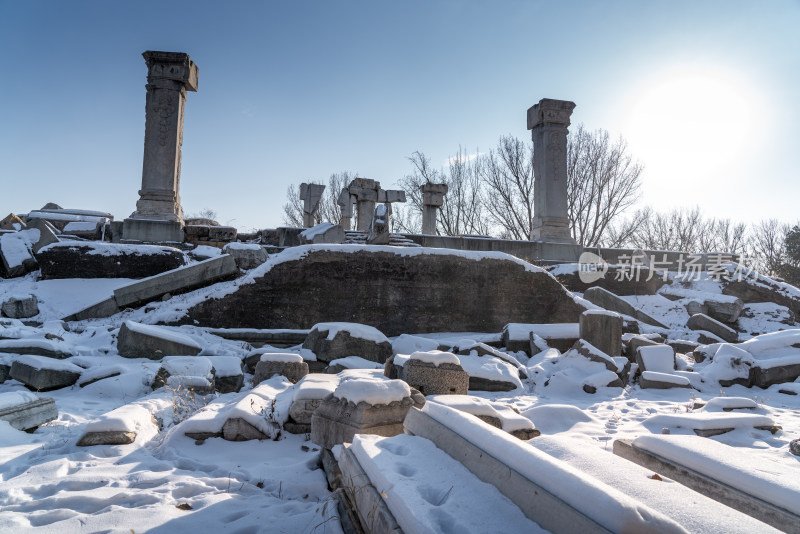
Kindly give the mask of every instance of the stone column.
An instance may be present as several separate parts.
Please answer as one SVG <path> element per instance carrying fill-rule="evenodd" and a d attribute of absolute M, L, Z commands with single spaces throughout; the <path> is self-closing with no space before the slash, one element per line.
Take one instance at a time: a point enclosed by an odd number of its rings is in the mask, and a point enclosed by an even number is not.
<path fill-rule="evenodd" d="M 299 198 L 304 201 L 303 212 L 303 224 L 306 229 L 314 226 L 314 214 L 317 209 L 326 185 L 302 183 L 300 186 L 300 194 Z"/>
<path fill-rule="evenodd" d="M 336 203 L 339 204 L 341 211 L 340 223 L 345 231 L 351 231 L 351 222 L 353 214 L 353 207 L 354 199 L 350 192 L 348 187 L 346 187 L 341 191 Z"/>
<path fill-rule="evenodd" d="M 371 179 L 361 178 L 355 178 L 349 185 L 350 194 L 356 198 L 357 208 L 356 214 L 357 216 L 357 230 L 360 232 L 368 232 L 371 224 L 375 209 L 375 205 L 378 200 L 378 192 L 380 189 L 380 182 Z"/>
<path fill-rule="evenodd" d="M 437 211 L 443 204 L 443 199 L 448 190 L 447 184 L 434 184 L 429 182 L 419 186 L 423 196 L 422 227 L 422 234 L 427 235 L 437 235 L 436 227 Z"/>
<path fill-rule="evenodd" d="M 123 238 L 144 241 L 183 241 L 183 222 L 179 191 L 184 110 L 187 91 L 198 91 L 198 68 L 186 53 L 147 51 L 142 53 L 148 68 L 146 106 L 146 116 L 142 184 L 136 210 L 125 222 L 123 229 Z"/>
<path fill-rule="evenodd" d="M 557 242 L 574 244 L 569 227 L 567 195 L 567 136 L 570 119 L 575 103 L 567 101 L 548 99 L 543 99 L 527 111 L 527 129 L 531 130 L 534 147 L 534 218 L 531 230 L 530 240 L 537 241 Z"/>

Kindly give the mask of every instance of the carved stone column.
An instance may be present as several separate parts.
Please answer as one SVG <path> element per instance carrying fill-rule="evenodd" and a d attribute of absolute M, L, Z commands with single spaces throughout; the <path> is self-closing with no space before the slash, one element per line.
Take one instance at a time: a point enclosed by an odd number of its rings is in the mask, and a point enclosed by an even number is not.
<path fill-rule="evenodd" d="M 527 111 L 527 129 L 531 130 L 534 147 L 534 218 L 531 230 L 530 240 L 567 243 L 575 243 L 570 232 L 568 214 L 567 191 L 567 137 L 570 118 L 576 103 L 568 101 L 543 99 Z"/>
<path fill-rule="evenodd" d="M 152 241 L 183 241 L 183 216 L 179 193 L 184 110 L 187 91 L 197 91 L 198 81 L 198 68 L 185 53 L 147 51 L 142 53 L 148 68 L 146 106 L 146 115 L 142 183 L 135 211 L 125 222 L 123 229 L 123 238 L 127 240 Z"/>
<path fill-rule="evenodd" d="M 300 186 L 300 193 L 299 198 L 304 201 L 303 210 L 303 226 L 306 228 L 310 228 L 314 226 L 314 215 L 318 208 L 323 193 L 326 186 L 319 184 L 314 184 L 302 183 Z"/>
<path fill-rule="evenodd" d="M 443 204 L 443 199 L 448 190 L 448 186 L 444 184 L 425 183 L 419 187 L 423 195 L 422 228 L 422 234 L 427 235 L 436 235 L 436 227 L 437 211 Z"/>

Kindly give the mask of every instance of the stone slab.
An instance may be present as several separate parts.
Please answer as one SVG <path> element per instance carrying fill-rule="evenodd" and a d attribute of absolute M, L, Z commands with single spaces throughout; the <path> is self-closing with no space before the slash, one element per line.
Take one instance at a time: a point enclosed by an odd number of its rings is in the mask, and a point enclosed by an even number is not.
<path fill-rule="evenodd" d="M 630 316 L 639 321 L 662 328 L 668 328 L 667 326 L 642 311 L 637 309 L 632 305 L 623 299 L 611 292 L 601 287 L 590 287 L 584 294 L 584 298 L 590 302 L 607 310 Z"/>
<path fill-rule="evenodd" d="M 80 438 L 76 445 L 82 447 L 100 445 L 126 445 L 134 442 L 136 437 L 136 432 L 116 431 L 107 431 L 105 432 L 87 432 Z"/>
<path fill-rule="evenodd" d="M 738 343 L 738 333 L 734 330 L 726 325 L 704 314 L 698 313 L 690 317 L 686 324 L 687 327 L 693 330 L 701 330 L 709 332 L 730 343 Z"/>
<path fill-rule="evenodd" d="M 341 472 L 341 485 L 348 499 L 357 513 L 362 527 L 367 534 L 402 534 L 403 532 L 381 495 L 371 483 L 369 477 L 363 469 L 355 456 L 348 447 L 344 447 L 340 454 L 338 465 Z"/>
<path fill-rule="evenodd" d="M 134 279 L 150 277 L 183 266 L 186 262 L 184 254 L 177 248 L 149 245 L 128 246 L 108 243 L 74 242 L 65 241 L 45 247 L 37 255 L 43 279 L 86 278 L 130 278 Z"/>
<path fill-rule="evenodd" d="M 48 391 L 63 388 L 75 384 L 80 376 L 80 373 L 61 369 L 52 369 L 42 368 L 38 369 L 31 365 L 19 360 L 15 360 L 12 364 L 10 372 L 10 377 L 21 382 L 30 389 L 36 391 Z"/>
<path fill-rule="evenodd" d="M 175 221 L 140 219 L 129 218 L 124 220 L 122 240 L 131 241 L 137 241 L 145 243 L 182 243 L 184 240 L 184 233 L 182 223 Z"/>
<path fill-rule="evenodd" d="M 51 398 L 44 397 L 21 405 L 0 409 L 0 420 L 6 421 L 14 428 L 25 431 L 35 428 L 47 422 L 54 420 L 58 418 L 58 412 L 54 400 Z"/>
<path fill-rule="evenodd" d="M 182 343 L 172 338 L 166 330 L 164 336 L 152 335 L 146 332 L 139 332 L 128 327 L 127 323 L 123 323 L 119 331 L 117 342 L 117 348 L 120 355 L 126 358 L 145 358 L 159 360 L 165 356 L 194 356 L 200 353 L 202 349 L 198 346 Z M 149 327 L 153 332 L 157 332 L 157 327 Z"/>

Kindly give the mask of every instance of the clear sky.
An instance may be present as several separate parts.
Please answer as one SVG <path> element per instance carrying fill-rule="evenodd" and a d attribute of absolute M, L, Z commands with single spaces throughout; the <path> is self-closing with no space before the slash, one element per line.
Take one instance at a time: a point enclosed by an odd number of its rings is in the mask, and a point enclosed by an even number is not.
<path fill-rule="evenodd" d="M 23 213 L 53 201 L 65 207 L 104 210 L 121 220 L 134 211 L 141 181 L 146 69 L 141 53 L 146 50 L 187 51 L 199 67 L 199 92 L 189 94 L 186 107 L 181 192 L 185 213 L 214 208 L 221 223 L 247 229 L 279 226 L 288 185 L 310 180 L 325 181 L 331 173 L 349 169 L 389 187 L 411 170 L 407 157 L 418 149 L 442 164 L 460 147 L 487 152 L 504 133 L 526 138 L 526 109 L 543 97 L 575 101 L 573 122 L 623 135 L 645 167 L 643 204 L 659 209 L 699 205 L 707 215 L 749 221 L 775 217 L 794 222 L 800 218 L 800 8 L 798 0 L 750 1 L 440 1 L 198 2 L 0 1 L 0 218 L 9 212 Z"/>

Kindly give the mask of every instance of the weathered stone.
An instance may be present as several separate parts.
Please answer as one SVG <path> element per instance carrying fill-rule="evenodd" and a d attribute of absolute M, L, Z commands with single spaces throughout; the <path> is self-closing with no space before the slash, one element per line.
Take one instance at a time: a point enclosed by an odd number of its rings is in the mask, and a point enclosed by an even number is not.
<path fill-rule="evenodd" d="M 618 313 L 595 310 L 587 310 L 581 314 L 579 322 L 580 326 L 580 337 L 604 353 L 610 356 L 620 356 L 622 353 L 622 318 Z"/>
<path fill-rule="evenodd" d="M 403 380 L 424 395 L 467 395 L 469 388 L 470 378 L 466 371 L 459 365 L 451 363 L 440 363 L 436 365 L 432 363 L 412 358 L 408 358 L 404 364 L 399 378 Z"/>
<path fill-rule="evenodd" d="M 140 305 L 160 298 L 167 293 L 174 295 L 195 289 L 218 281 L 236 276 L 240 273 L 232 257 L 227 254 L 175 270 L 166 272 L 114 290 L 114 299 L 119 307 L 126 307 Z"/>
<path fill-rule="evenodd" d="M 299 199 L 303 201 L 303 221 L 304 227 L 309 228 L 313 226 L 314 221 L 314 217 L 326 186 L 321 184 L 307 183 L 301 183 L 299 190 Z"/>
<path fill-rule="evenodd" d="M 16 215 L 11 213 L 0 221 L 0 230 L 18 231 L 26 228 L 26 223 Z"/>
<path fill-rule="evenodd" d="M 253 382 L 256 385 L 270 377 L 278 375 L 283 376 L 293 383 L 297 382 L 309 373 L 308 363 L 302 362 L 295 362 L 277 361 L 261 360 L 256 364 Z"/>
<path fill-rule="evenodd" d="M 160 327 L 141 324 L 126 320 L 120 328 L 117 341 L 117 348 L 120 355 L 127 358 L 145 358 L 159 360 L 165 356 L 193 356 L 199 354 L 203 348 L 188 336 Z"/>
<path fill-rule="evenodd" d="M 82 370 L 75 365 L 39 356 L 21 356 L 12 363 L 10 377 L 21 382 L 30 389 L 36 391 L 47 391 L 72 386 L 79 378 Z"/>
<path fill-rule="evenodd" d="M 372 405 L 366 402 L 361 402 L 356 405 L 346 399 L 340 399 L 331 394 L 323 400 L 312 416 L 311 429 L 311 442 L 328 449 L 338 444 L 352 442 L 354 434 L 371 434 L 388 437 L 403 433 L 403 421 L 413 402 L 409 396 L 400 401 L 394 401 L 387 405 Z"/>
<path fill-rule="evenodd" d="M 202 378 L 211 385 L 212 392 L 207 391 L 206 382 L 198 381 L 194 385 L 191 380 L 182 384 L 187 390 L 194 391 L 200 394 L 205 394 L 213 392 L 214 373 L 214 369 L 210 360 L 206 357 L 184 356 L 168 356 L 163 359 L 161 367 L 158 370 L 151 384 L 153 390 L 163 387 L 168 384 L 171 377 L 185 377 L 189 378 L 196 377 Z"/>
<path fill-rule="evenodd" d="M 534 148 L 533 172 L 534 176 L 534 218 L 532 224 L 530 237 L 531 241 L 548 241 L 574 243 L 569 227 L 567 192 L 567 137 L 571 114 L 575 106 L 574 102 L 550 99 L 541 99 L 538 103 L 527 110 L 527 128 L 531 130 Z"/>
<path fill-rule="evenodd" d="M 607 370 L 611 371 L 618 374 L 620 371 L 615 361 L 607 354 L 597 348 L 584 339 L 578 339 L 571 349 L 592 362 L 599 363 L 605 366 Z"/>
<path fill-rule="evenodd" d="M 9 377 L 11 365 L 10 361 L 8 362 L 0 360 L 0 384 L 4 383 Z"/>
<path fill-rule="evenodd" d="M 125 239 L 144 241 L 182 241 L 182 212 L 179 193 L 184 110 L 187 91 L 197 91 L 198 69 L 186 53 L 147 51 L 142 54 L 148 66 L 145 136 L 142 181 L 137 209 L 126 222 L 123 230 Z M 149 231 L 158 224 L 158 232 Z"/>
<path fill-rule="evenodd" d="M 349 331 L 345 325 L 331 325 L 327 323 L 314 325 L 303 344 L 303 348 L 310 350 L 316 355 L 318 361 L 328 362 L 349 356 L 358 356 L 366 360 L 380 363 L 384 363 L 392 353 L 391 343 L 377 330 L 371 338 L 365 338 L 358 335 L 359 329 L 364 329 L 363 325 L 353 325 Z M 333 328 L 337 330 L 332 339 L 328 339 Z"/>
<path fill-rule="evenodd" d="M 268 436 L 252 425 L 243 419 L 239 418 L 230 418 L 224 423 L 222 431 L 223 439 L 230 441 L 240 441 L 259 440 L 270 439 L 270 436 Z"/>
<path fill-rule="evenodd" d="M 693 330 L 702 330 L 707 331 L 730 343 L 738 343 L 738 332 L 720 322 L 704 314 L 695 314 L 689 318 L 686 324 L 687 327 Z"/>
<path fill-rule="evenodd" d="M 685 306 L 690 315 L 698 313 L 703 313 L 717 320 L 728 323 L 734 323 L 738 318 L 744 305 L 743 301 L 737 297 L 690 290 L 678 287 L 665 286 L 658 293 L 671 300 L 688 299 L 692 299 L 686 302 Z"/>
<path fill-rule="evenodd" d="M 683 388 L 690 388 L 691 386 L 689 382 L 685 377 L 650 371 L 644 371 L 639 378 L 639 386 L 644 389 L 660 389 Z"/>
<path fill-rule="evenodd" d="M 22 404 L 0 408 L 0 420 L 6 421 L 14 428 L 25 431 L 36 428 L 45 423 L 57 419 L 58 413 L 54 400 L 51 398 L 42 397 Z"/>
<path fill-rule="evenodd" d="M 219 327 L 272 328 L 306 328 L 322 321 L 347 321 L 368 324 L 391 336 L 409 332 L 465 331 L 480 332 L 498 331 L 510 321 L 576 323 L 583 309 L 562 286 L 549 275 L 514 259 L 484 258 L 480 254 L 464 256 L 431 249 L 408 249 L 401 252 L 389 252 L 371 247 L 352 245 L 346 250 L 324 250 L 311 246 L 307 256 L 282 260 L 277 255 L 274 267 L 226 296 L 205 301 L 191 308 L 181 322 Z M 380 313 L 384 309 L 391 309 L 393 313 Z"/>
<path fill-rule="evenodd" d="M 252 269 L 266 262 L 268 256 L 265 249 L 260 245 L 256 244 L 230 243 L 223 248 L 222 253 L 232 255 L 237 266 L 241 269 Z"/>
<path fill-rule="evenodd" d="M 218 377 L 215 377 L 214 386 L 216 391 L 221 394 L 236 392 L 240 391 L 244 384 L 244 374 L 239 375 Z"/>
<path fill-rule="evenodd" d="M 367 244 L 378 245 L 388 245 L 390 241 L 389 212 L 387 207 L 385 204 L 381 204 L 376 206 L 374 215 L 372 219 L 366 241 Z"/>
<path fill-rule="evenodd" d="M 623 275 L 630 272 L 630 267 L 623 265 L 608 265 L 608 269 L 603 276 L 591 281 L 582 280 L 580 274 L 580 264 L 574 264 L 574 270 L 566 270 L 571 265 L 557 265 L 549 269 L 559 281 L 570 291 L 583 293 L 591 287 L 601 287 L 617 295 L 655 295 L 665 283 L 662 277 L 656 275 L 650 276 L 650 270 L 646 267 L 639 267 L 639 276 L 629 279 Z"/>
<path fill-rule="evenodd" d="M 423 207 L 422 216 L 422 234 L 434 235 L 437 233 L 436 228 L 437 211 L 443 205 L 444 197 L 448 193 L 448 188 L 447 184 L 435 184 L 427 182 L 419 187 L 422 194 L 422 202 Z"/>
<path fill-rule="evenodd" d="M 28 229 L 34 229 L 39 231 L 39 238 L 33 243 L 32 248 L 34 255 L 38 254 L 40 250 L 46 246 L 59 241 L 59 239 L 56 235 L 56 231 L 55 227 L 43 219 L 35 218 L 28 221 Z"/>
<path fill-rule="evenodd" d="M 37 269 L 38 265 L 32 253 L 32 245 L 38 238 L 38 230 L 23 230 L 18 232 L 0 234 L 0 276 L 7 278 L 13 278 L 22 276 Z"/>
<path fill-rule="evenodd" d="M 178 268 L 186 263 L 185 255 L 179 250 L 171 247 L 148 245 L 126 245 L 98 242 L 70 242 L 66 241 L 52 244 L 40 250 L 37 256 L 41 267 L 43 279 L 78 278 L 145 278 Z"/>
<path fill-rule="evenodd" d="M 670 373 L 676 369 L 675 351 L 671 346 L 663 344 L 658 344 L 654 345 L 638 346 L 635 353 L 636 362 L 640 372 L 649 371 L 653 371 L 661 373 Z"/>
<path fill-rule="evenodd" d="M 772 280 L 767 277 L 759 275 L 757 279 L 744 277 L 740 280 L 732 279 L 724 281 L 723 294 L 738 297 L 745 303 L 771 302 L 788 308 L 794 313 L 795 317 L 800 317 L 800 299 L 797 295 L 795 288 L 788 284 Z"/>
<path fill-rule="evenodd" d="M 685 354 L 691 353 L 701 345 L 697 342 L 686 340 L 666 340 L 666 344 L 670 345 L 674 349 L 676 353 Z"/>
<path fill-rule="evenodd" d="M 631 361 L 635 361 L 638 347 L 657 345 L 661 342 L 641 335 L 633 335 L 628 341 L 624 343 L 625 354 L 629 359 Z"/>
<path fill-rule="evenodd" d="M 343 243 L 345 239 L 345 231 L 342 225 L 324 222 L 307 229 L 300 233 L 298 237 L 299 244 L 334 244 Z"/>
<path fill-rule="evenodd" d="M 87 432 L 80 438 L 76 445 L 82 447 L 100 445 L 126 445 L 134 442 L 136 438 L 136 433 L 131 431 L 105 431 L 103 432 Z"/>
<path fill-rule="evenodd" d="M 791 454 L 798 456 L 800 456 L 800 439 L 795 439 L 790 442 L 789 447 Z"/>
<path fill-rule="evenodd" d="M 0 353 L 21 354 L 27 355 L 42 356 L 55 359 L 64 359 L 73 355 L 63 348 L 66 346 L 55 341 L 51 341 L 39 339 L 4 339 L 0 341 Z"/>
<path fill-rule="evenodd" d="M 590 287 L 584 294 L 584 298 L 590 302 L 607 310 L 630 316 L 644 323 L 663 328 L 667 328 L 665 325 L 642 311 L 637 309 L 632 305 L 618 296 L 600 287 Z"/>
<path fill-rule="evenodd" d="M 0 307 L 4 316 L 11 318 L 20 319 L 33 317 L 39 314 L 38 301 L 37 297 L 34 295 L 28 295 L 30 296 L 20 298 L 16 297 L 12 297 L 2 303 Z"/>
<path fill-rule="evenodd" d="M 765 389 L 773 385 L 792 382 L 800 378 L 800 364 L 794 363 L 787 363 L 784 365 L 776 365 L 775 362 L 770 362 L 774 364 L 769 368 L 755 367 L 751 367 L 749 380 L 751 385 Z"/>
<path fill-rule="evenodd" d="M 548 347 L 555 348 L 561 351 L 567 351 L 580 337 L 580 329 L 578 321 L 558 324 L 541 324 L 509 323 L 503 326 L 501 337 L 501 344 L 510 352 L 523 351 L 531 355 L 539 352 L 544 349 L 536 345 L 538 335 L 539 342 L 544 341 Z"/>

